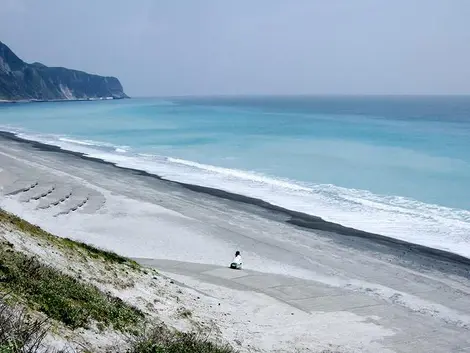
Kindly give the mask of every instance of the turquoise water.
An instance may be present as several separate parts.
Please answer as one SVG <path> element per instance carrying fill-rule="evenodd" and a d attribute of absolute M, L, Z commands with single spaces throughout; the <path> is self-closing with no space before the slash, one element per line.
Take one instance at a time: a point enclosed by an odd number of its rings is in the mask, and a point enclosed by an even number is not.
<path fill-rule="evenodd" d="M 313 214 L 349 226 L 453 251 L 470 256 L 470 97 L 246 97 L 242 98 L 212 98 L 138 99 L 115 101 L 0 105 L 0 129 L 17 133 L 21 136 L 82 152 L 123 165 L 152 172 L 168 179 L 214 187 L 263 199 L 281 206 Z"/>

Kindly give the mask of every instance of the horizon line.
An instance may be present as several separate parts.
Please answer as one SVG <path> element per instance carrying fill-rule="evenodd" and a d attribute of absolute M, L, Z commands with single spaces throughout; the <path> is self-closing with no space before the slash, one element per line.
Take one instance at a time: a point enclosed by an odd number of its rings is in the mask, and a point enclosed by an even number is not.
<path fill-rule="evenodd" d="M 297 94 L 279 94 L 257 93 L 251 94 L 247 93 L 241 94 L 191 94 L 169 95 L 131 95 L 130 98 L 234 98 L 257 97 L 360 97 L 430 97 L 466 97 L 470 98 L 470 93 L 452 94 L 441 94 L 437 93 L 431 94 L 308 94 L 310 93 L 305 94 L 301 93 Z"/>

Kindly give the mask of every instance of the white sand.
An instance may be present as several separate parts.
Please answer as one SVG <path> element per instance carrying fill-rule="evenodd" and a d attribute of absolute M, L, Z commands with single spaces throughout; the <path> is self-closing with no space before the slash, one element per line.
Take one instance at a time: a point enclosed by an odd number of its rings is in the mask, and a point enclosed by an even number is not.
<path fill-rule="evenodd" d="M 91 201 L 103 196 L 106 203 L 95 212 L 83 213 L 82 208 L 56 217 L 57 210 L 67 210 L 67 202 L 45 209 L 36 209 L 40 201 L 19 202 L 19 195 L 0 197 L 0 206 L 55 234 L 90 243 L 130 257 L 168 259 L 224 266 L 230 261 L 235 250 L 242 250 L 246 268 L 262 272 L 294 276 L 314 280 L 319 285 L 327 285 L 362 296 L 368 301 L 372 298 L 381 302 L 375 307 L 342 310 L 333 308 L 301 311 L 266 294 L 237 290 L 207 283 L 200 279 L 168 273 L 173 278 L 180 280 L 193 289 L 179 288 L 162 279 L 156 282 L 141 274 L 121 281 L 131 280 L 136 284 L 123 290 L 112 289 L 115 283 L 103 283 L 90 273 L 90 280 L 130 302 L 143 307 L 152 302 L 154 314 L 173 326 L 188 330 L 195 325 L 177 318 L 178 307 L 184 306 L 193 311 L 193 320 L 210 325 L 213 336 L 229 342 L 243 351 L 294 351 L 293 346 L 307 352 L 338 345 L 343 351 L 372 352 L 448 352 L 470 346 L 470 285 L 468 267 L 414 254 L 409 251 L 359 239 L 303 230 L 284 223 L 282 217 L 256 208 L 189 191 L 177 186 L 101 164 L 66 155 L 34 150 L 25 145 L 5 142 L 0 148 L 0 182 L 0 193 L 16 178 L 38 179 L 42 185 L 63 183 L 71 187 L 76 195 L 85 190 Z M 45 259 L 62 269 L 70 270 L 66 259 L 45 252 Z M 33 252 L 44 252 L 44 248 L 26 242 L 24 246 Z M 7 232 L 6 237 L 22 237 Z M 94 273 L 94 268 L 81 268 Z M 161 296 L 162 303 L 153 303 Z"/>
<path fill-rule="evenodd" d="M 384 352 L 388 351 L 373 341 L 394 333 L 351 313 L 345 312 L 323 313 L 306 313 L 259 293 L 238 291 L 199 282 L 187 277 L 172 275 L 177 280 L 188 285 L 181 287 L 153 270 L 146 270 L 148 274 L 116 264 L 111 270 L 103 261 L 90 259 L 85 260 L 73 252 L 62 252 L 46 241 L 15 230 L 6 225 L 0 225 L 0 241 L 7 241 L 26 254 L 37 256 L 43 262 L 73 276 L 80 276 L 82 280 L 93 284 L 102 290 L 122 299 L 170 326 L 185 331 L 198 331 L 214 340 L 230 344 L 243 352 L 286 352 L 295 349 L 299 352 L 313 352 L 333 347 L 342 352 Z M 111 346 L 115 346 L 114 350 L 123 352 L 127 346 L 125 336 L 112 331 L 99 332 L 95 329 L 86 330 L 82 329 L 72 332 L 63 327 L 59 331 L 71 338 L 68 344 L 85 346 L 97 352 L 104 351 Z M 58 347 L 67 342 L 59 337 L 48 337 Z M 178 312 L 187 308 L 192 314 L 190 318 L 182 318 Z M 198 288 L 196 292 L 187 286 Z M 202 295 L 201 290 L 211 295 Z"/>

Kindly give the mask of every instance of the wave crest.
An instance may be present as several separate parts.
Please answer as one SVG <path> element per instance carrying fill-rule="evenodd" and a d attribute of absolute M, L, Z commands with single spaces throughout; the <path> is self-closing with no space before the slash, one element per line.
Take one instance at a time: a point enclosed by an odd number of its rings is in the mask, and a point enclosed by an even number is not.
<path fill-rule="evenodd" d="M 20 137 L 56 146 L 114 163 L 119 166 L 142 170 L 169 180 L 219 189 L 226 191 L 260 199 L 281 207 L 321 217 L 326 220 L 346 226 L 392 237 L 402 240 L 448 251 L 470 258 L 470 211 L 429 204 L 405 197 L 375 194 L 366 190 L 350 189 L 328 184 L 308 184 L 254 172 L 220 167 L 177 158 L 142 153 L 138 154 L 129 153 L 129 147 L 87 140 L 81 140 L 64 136 L 37 135 L 11 130 Z"/>

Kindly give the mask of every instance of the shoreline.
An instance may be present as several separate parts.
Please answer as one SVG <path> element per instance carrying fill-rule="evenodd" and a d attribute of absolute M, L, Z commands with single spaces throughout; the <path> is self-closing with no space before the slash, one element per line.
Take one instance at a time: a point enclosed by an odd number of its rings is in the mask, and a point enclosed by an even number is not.
<path fill-rule="evenodd" d="M 337 234 L 346 238 L 360 238 L 381 245 L 385 245 L 396 250 L 402 250 L 416 254 L 439 259 L 470 266 L 470 258 L 448 251 L 405 241 L 398 239 L 353 228 L 344 226 L 340 224 L 326 221 L 320 217 L 292 210 L 272 204 L 261 199 L 255 198 L 218 189 L 175 181 L 163 178 L 157 175 L 141 170 L 127 167 L 119 166 L 114 163 L 98 158 L 88 156 L 84 153 L 63 149 L 60 147 L 22 138 L 13 133 L 5 131 L 0 131 L 0 138 L 25 144 L 30 146 L 35 149 L 46 152 L 54 152 L 74 156 L 87 161 L 92 161 L 130 172 L 136 175 L 152 178 L 174 185 L 178 185 L 186 189 L 191 191 L 208 195 L 221 199 L 228 200 L 257 207 L 261 209 L 272 213 L 283 218 L 283 222 L 304 229 L 320 231 Z"/>
<path fill-rule="evenodd" d="M 84 102 L 95 101 L 120 100 L 125 99 L 131 99 L 131 97 L 111 98 L 104 97 L 102 98 L 87 98 L 65 99 L 53 99 L 49 100 L 33 99 L 29 99 L 7 100 L 0 100 L 0 104 L 12 104 L 33 103 L 47 103 L 70 102 L 79 102 L 86 101 Z"/>
<path fill-rule="evenodd" d="M 192 310 L 192 317 L 220 328 L 220 336 L 246 352 L 255 347 L 263 352 L 271 352 L 276 345 L 283 352 L 290 351 L 294 344 L 311 350 L 314 345 L 343 347 L 349 352 L 418 353 L 460 351 L 460 347 L 469 347 L 470 313 L 470 266 L 382 239 L 324 231 L 295 225 L 302 216 L 261 201 L 215 190 L 169 181 L 155 175 L 119 166 L 74 152 L 17 137 L 10 133 L 8 138 L 0 133 L 0 207 L 47 232 L 74 241 L 132 259 L 148 270 L 156 269 L 169 286 L 160 289 L 173 289 L 172 302 L 159 302 L 159 318 L 172 307 L 178 312 Z M 122 300 L 146 306 L 142 299 L 163 296 L 153 283 L 137 283 L 127 291 L 116 289 L 116 293 Z M 47 247 L 19 239 L 18 244 L 28 246 L 54 266 L 67 269 L 77 261 L 56 259 L 54 249 L 45 254 Z M 235 250 L 241 250 L 245 265 L 240 272 L 227 268 Z M 319 218 L 309 216 L 316 228 L 332 227 Z M 189 290 L 195 295 L 186 302 L 181 295 Z M 6 237 L 12 244 L 16 233 L 7 233 Z"/>

